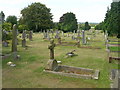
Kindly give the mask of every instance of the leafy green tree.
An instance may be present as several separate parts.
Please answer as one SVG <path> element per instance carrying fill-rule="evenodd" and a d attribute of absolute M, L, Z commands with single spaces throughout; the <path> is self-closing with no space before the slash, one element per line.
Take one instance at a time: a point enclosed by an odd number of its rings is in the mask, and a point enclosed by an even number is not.
<path fill-rule="evenodd" d="M 53 23 L 52 18 L 52 14 L 50 12 L 50 8 L 47 8 L 44 4 L 38 3 L 33 3 L 27 7 L 25 7 L 22 11 L 21 9 L 22 18 L 21 16 L 20 21 L 21 23 L 19 24 L 23 24 L 27 25 L 30 30 L 37 31 L 44 30 L 52 28 Z"/>
<path fill-rule="evenodd" d="M 24 31 L 22 30 L 28 30 L 28 29 L 27 25 L 20 25 L 19 24 L 18 29 L 20 33 Z"/>
<path fill-rule="evenodd" d="M 89 30 L 91 27 L 88 22 L 85 22 L 84 30 Z"/>
<path fill-rule="evenodd" d="M 13 27 L 14 24 L 17 24 L 17 17 L 13 15 L 14 16 L 9 16 L 6 18 L 6 22 L 11 23 Z"/>
<path fill-rule="evenodd" d="M 12 32 L 10 31 L 12 26 L 12 24 L 10 23 L 5 22 L 1 25 L 3 26 L 2 31 L 2 41 L 4 41 L 12 39 Z"/>
<path fill-rule="evenodd" d="M 3 25 L 3 30 L 10 31 L 12 26 L 12 24 L 10 23 L 4 22 Z"/>
<path fill-rule="evenodd" d="M 0 17 L 2 24 L 4 23 L 5 15 L 3 12 L 4 11 L 1 11 L 0 15 L 1 19 Z"/>
<path fill-rule="evenodd" d="M 103 21 L 102 25 L 98 25 L 101 26 L 104 31 L 107 30 L 109 36 L 118 36 L 116 37 L 120 38 L 120 1 L 118 2 L 112 2 L 111 4 L 111 8 L 109 9 L 108 7 L 107 12 L 105 16 L 104 23 Z"/>
<path fill-rule="evenodd" d="M 72 12 L 68 13 L 68 12 L 64 14 L 62 15 L 64 16 L 60 17 L 59 24 L 60 29 L 64 31 L 65 32 L 67 32 L 77 30 L 78 26 L 77 24 L 77 20 L 75 14 L 71 13 Z"/>

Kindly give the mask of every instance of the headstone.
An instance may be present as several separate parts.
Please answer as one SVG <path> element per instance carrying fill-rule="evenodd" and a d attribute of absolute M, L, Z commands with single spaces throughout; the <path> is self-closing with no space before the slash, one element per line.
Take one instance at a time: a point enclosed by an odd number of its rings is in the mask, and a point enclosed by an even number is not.
<path fill-rule="evenodd" d="M 79 39 L 80 35 L 80 30 L 77 30 L 78 35 L 77 36 Z"/>
<path fill-rule="evenodd" d="M 78 40 L 77 43 L 77 47 L 80 48 L 80 40 Z"/>
<path fill-rule="evenodd" d="M 54 40 L 51 40 L 50 42 L 50 46 L 49 44 L 48 49 L 50 49 L 50 59 L 54 59 L 54 49 L 55 45 Z"/>
<path fill-rule="evenodd" d="M 86 44 L 85 32 L 86 31 L 82 30 L 82 43 L 85 44 Z"/>
<path fill-rule="evenodd" d="M 119 88 L 118 89 L 119 90 L 120 88 L 120 70 L 115 70 L 117 71 L 113 73 L 115 73 L 114 76 L 113 83 L 112 84 L 112 88 Z M 114 90 L 115 89 L 113 89 L 113 90 Z M 117 90 L 117 89 L 116 89 L 116 90 Z"/>
<path fill-rule="evenodd" d="M 64 32 L 62 30 L 62 35 L 64 38 Z"/>
<path fill-rule="evenodd" d="M 24 30 L 22 34 L 22 39 L 25 39 L 26 37 L 26 31 Z"/>
<path fill-rule="evenodd" d="M 56 32 L 55 38 L 59 38 L 59 31 L 57 29 Z"/>
<path fill-rule="evenodd" d="M 46 36 L 49 41 L 50 39 L 50 37 L 48 29 L 47 32 L 47 36 Z"/>
<path fill-rule="evenodd" d="M 26 47 L 26 39 L 24 39 L 26 38 L 22 39 L 22 47 Z"/>
<path fill-rule="evenodd" d="M 54 40 L 51 40 L 50 42 L 50 46 L 49 44 L 48 49 L 50 49 L 50 59 L 47 63 L 47 65 L 45 69 L 47 70 L 56 71 L 58 67 L 58 63 L 57 62 L 54 58 L 54 46 L 55 48 Z"/>
<path fill-rule="evenodd" d="M 47 38 L 45 30 L 43 32 L 43 39 Z"/>
<path fill-rule="evenodd" d="M 32 36 L 33 32 L 31 30 L 29 33 L 29 40 L 32 41 Z"/>
<path fill-rule="evenodd" d="M 61 44 L 61 37 L 59 37 L 58 40 L 58 44 Z"/>
<path fill-rule="evenodd" d="M 17 31 L 16 30 L 17 28 L 15 23 L 13 26 L 13 28 L 12 35 L 13 33 L 12 40 L 12 52 L 17 52 Z"/>
<path fill-rule="evenodd" d="M 3 47 L 8 47 L 8 42 L 7 41 L 3 41 L 2 44 Z"/>

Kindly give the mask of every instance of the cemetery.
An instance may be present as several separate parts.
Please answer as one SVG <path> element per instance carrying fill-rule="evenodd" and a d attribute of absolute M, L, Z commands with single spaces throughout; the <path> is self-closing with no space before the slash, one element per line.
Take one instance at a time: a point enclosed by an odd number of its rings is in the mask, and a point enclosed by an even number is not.
<path fill-rule="evenodd" d="M 59 23 L 52 22 L 50 18 L 52 16 L 46 6 L 40 3 L 33 3 L 29 6 L 34 12 L 35 8 L 35 4 L 40 9 L 39 4 L 42 8 L 41 10 L 45 11 L 46 14 L 42 16 L 37 14 L 39 17 L 40 21 L 36 17 L 33 19 L 26 17 L 27 14 L 32 16 L 31 12 L 25 12 L 29 8 L 24 8 L 21 12 L 23 18 L 20 18 L 20 20 L 13 24 L 11 24 L 4 20 L 3 22 L 2 35 L 2 39 L 0 44 L 2 47 L 2 51 L 0 54 L 2 69 L 2 88 L 119 88 L 120 84 L 120 55 L 119 57 L 120 51 L 120 42 L 119 33 L 117 33 L 118 28 L 114 29 L 117 31 L 110 31 L 112 26 L 104 27 L 107 21 L 97 24 L 89 24 L 87 21 L 83 24 L 77 22 L 76 20 L 75 14 L 71 13 L 66 13 L 61 17 Z M 6 23 L 12 28 L 7 27 Z M 2 11 L 1 14 L 4 16 Z M 75 22 L 72 26 L 73 21 Z M 36 14 L 34 13 L 33 17 Z M 46 21 L 48 21 L 47 23 L 46 25 Z M 31 8 L 34 7 L 34 9 Z"/>

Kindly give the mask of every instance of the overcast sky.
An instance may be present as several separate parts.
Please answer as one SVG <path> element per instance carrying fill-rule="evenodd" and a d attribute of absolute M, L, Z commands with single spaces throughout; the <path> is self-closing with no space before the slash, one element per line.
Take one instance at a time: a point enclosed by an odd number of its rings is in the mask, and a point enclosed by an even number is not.
<path fill-rule="evenodd" d="M 99 22 L 103 21 L 107 10 L 107 8 L 112 2 L 112 0 L 0 0 L 0 11 L 3 11 L 5 15 L 5 17 L 9 16 L 10 15 L 14 15 L 18 17 L 21 16 L 20 13 L 21 10 L 25 7 L 26 7 L 32 3 L 37 2 L 41 2 L 41 3 L 46 5 L 49 8 L 51 8 L 51 12 L 53 15 L 53 21 L 58 22 L 60 17 L 65 13 L 68 12 L 73 12 L 75 14 L 78 21 L 79 22 L 87 22 L 85 21 L 92 22 Z"/>

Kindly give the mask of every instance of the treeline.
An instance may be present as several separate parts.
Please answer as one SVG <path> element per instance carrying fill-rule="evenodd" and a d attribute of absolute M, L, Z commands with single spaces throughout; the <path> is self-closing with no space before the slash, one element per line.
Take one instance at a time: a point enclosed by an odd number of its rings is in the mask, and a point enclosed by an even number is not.
<path fill-rule="evenodd" d="M 104 33 L 106 29 L 107 31 L 109 36 L 118 36 L 116 37 L 120 38 L 120 2 L 112 2 L 111 4 L 111 8 L 109 8 L 107 9 L 107 13 L 106 13 L 104 21 L 99 24 L 95 27 L 95 29 L 104 30 Z"/>
<path fill-rule="evenodd" d="M 64 14 L 60 17 L 60 19 L 58 23 L 53 22 L 53 16 L 51 12 L 50 14 L 51 9 L 46 7 L 46 5 L 39 3 L 33 3 L 30 5 L 27 6 L 29 7 L 25 7 L 22 11 L 21 9 L 21 15 L 23 15 L 19 18 L 18 18 L 15 16 L 8 16 L 5 21 L 5 15 L 2 10 L 0 14 L 1 17 L 2 23 L 2 29 L 4 30 L 8 30 L 6 31 L 12 30 L 12 26 L 15 24 L 17 24 L 17 25 L 19 32 L 22 32 L 24 30 L 31 30 L 35 32 L 37 32 L 50 29 L 57 30 L 55 29 L 61 30 L 65 32 L 71 32 L 75 30 L 77 31 L 77 30 L 79 26 L 79 29 L 89 30 L 91 27 L 88 22 L 84 22 L 86 23 L 83 25 L 79 25 L 78 27 L 78 24 L 75 14 L 71 12 L 68 12 Z"/>

